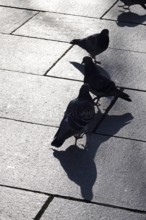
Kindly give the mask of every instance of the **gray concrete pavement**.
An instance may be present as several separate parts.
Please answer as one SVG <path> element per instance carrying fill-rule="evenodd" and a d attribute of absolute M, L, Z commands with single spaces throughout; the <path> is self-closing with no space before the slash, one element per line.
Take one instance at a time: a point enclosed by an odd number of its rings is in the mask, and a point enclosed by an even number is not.
<path fill-rule="evenodd" d="M 118 6 L 124 4 L 119 0 L 93 1 L 58 1 L 34 0 L 30 1 L 10 0 L 0 0 L 0 115 L 0 214 L 0 220 L 25 220 L 33 219 L 37 220 L 78 219 L 88 220 L 92 219 L 103 220 L 146 220 L 146 121 L 145 117 L 146 111 L 146 88 L 145 84 L 146 66 L 146 10 L 139 5 L 130 6 L 131 13 Z M 103 74 L 115 81 L 117 85 L 123 87 L 125 92 L 131 96 L 132 103 L 119 99 L 113 102 L 111 98 L 102 98 L 100 109 L 94 120 L 95 132 L 86 136 L 75 146 L 73 137 L 65 141 L 62 147 L 58 149 L 52 148 L 51 142 L 69 101 L 76 97 L 83 80 L 84 69 L 81 64 L 82 58 L 88 53 L 77 46 L 72 46 L 68 43 L 74 38 L 79 38 L 98 32 L 104 28 L 108 28 L 110 35 L 110 44 L 108 49 L 96 59 L 102 61 L 98 68 Z M 85 150 L 81 144 L 86 144 Z"/>

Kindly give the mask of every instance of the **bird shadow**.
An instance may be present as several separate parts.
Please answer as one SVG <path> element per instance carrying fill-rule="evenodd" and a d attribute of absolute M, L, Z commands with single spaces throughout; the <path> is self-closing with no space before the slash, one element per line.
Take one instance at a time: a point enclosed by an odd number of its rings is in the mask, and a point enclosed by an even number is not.
<path fill-rule="evenodd" d="M 88 201 L 91 201 L 93 197 L 93 187 L 98 175 L 97 171 L 98 167 L 96 167 L 96 162 L 95 164 L 94 158 L 97 153 L 97 151 L 102 143 L 106 142 L 110 137 L 114 135 L 123 127 L 130 123 L 133 118 L 132 113 L 128 113 L 123 115 L 119 116 L 112 115 L 107 117 L 110 121 L 112 125 L 111 136 L 107 136 L 95 134 L 86 135 L 86 144 L 85 148 L 80 148 L 79 146 L 73 145 L 69 146 L 66 150 L 59 150 L 53 149 L 53 153 L 54 157 L 58 159 L 61 165 L 65 171 L 69 179 L 74 182 L 78 185 L 80 186 L 81 194 L 84 199 Z M 112 122 L 114 122 L 114 126 L 113 126 Z"/>
<path fill-rule="evenodd" d="M 85 75 L 85 70 L 84 65 L 77 62 L 70 61 L 71 64 L 76 68 L 84 75 Z M 100 72 L 100 74 L 108 78 L 109 79 L 111 79 L 110 75 L 104 68 L 99 65 L 95 64 L 98 72 Z"/>
<path fill-rule="evenodd" d="M 84 65 L 81 64 L 77 62 L 71 61 L 70 62 L 71 64 L 84 75 L 85 71 L 84 69 Z"/>
<path fill-rule="evenodd" d="M 134 27 L 143 23 L 146 21 L 146 15 L 139 15 L 133 12 L 129 11 L 128 12 L 124 11 L 119 11 L 122 13 L 118 15 L 117 20 L 117 25 L 121 27 L 127 26 L 128 27 Z M 131 22 L 126 22 L 129 21 Z"/>

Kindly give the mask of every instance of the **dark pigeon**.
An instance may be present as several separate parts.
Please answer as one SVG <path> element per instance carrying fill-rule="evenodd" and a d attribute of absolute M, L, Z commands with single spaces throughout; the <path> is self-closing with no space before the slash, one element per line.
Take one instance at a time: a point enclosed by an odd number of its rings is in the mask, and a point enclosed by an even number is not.
<path fill-rule="evenodd" d="M 131 99 L 128 94 L 127 94 L 122 91 L 116 86 L 114 82 L 102 75 L 100 73 L 97 69 L 95 65 L 90 57 L 85 57 L 84 56 L 82 64 L 83 63 L 85 64 L 85 68 L 84 83 L 88 83 L 90 86 L 90 90 L 97 98 L 98 101 L 101 97 L 105 97 L 112 96 L 121 98 L 127 101 L 131 102 Z"/>
<path fill-rule="evenodd" d="M 70 42 L 71 44 L 80 46 L 82 48 L 87 51 L 90 55 L 95 61 L 96 63 L 95 56 L 103 52 L 108 48 L 109 42 L 109 30 L 107 29 L 103 29 L 100 33 L 92 35 L 82 39 L 75 39 Z"/>
<path fill-rule="evenodd" d="M 95 114 L 94 103 L 89 93 L 89 86 L 88 84 L 84 84 L 80 89 L 78 97 L 71 101 L 70 102 L 68 105 L 63 118 L 61 122 L 58 130 L 54 137 L 54 139 L 51 144 L 52 146 L 59 147 L 63 144 L 65 140 L 72 136 L 74 136 L 76 140 L 75 145 L 76 143 L 78 138 L 81 138 L 81 134 L 85 133 L 86 128 L 87 130 L 88 125 L 91 121 L 93 118 Z"/>
<path fill-rule="evenodd" d="M 146 9 L 146 0 L 121 0 L 124 4 L 124 9 L 126 5 L 127 6 L 129 7 L 126 9 L 129 9 L 131 5 L 139 4 L 140 5 L 145 9 Z"/>

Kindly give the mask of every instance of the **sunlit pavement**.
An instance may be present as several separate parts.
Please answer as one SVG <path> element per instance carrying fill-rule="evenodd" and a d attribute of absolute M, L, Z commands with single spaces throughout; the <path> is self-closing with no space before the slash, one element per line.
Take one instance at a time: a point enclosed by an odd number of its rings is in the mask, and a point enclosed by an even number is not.
<path fill-rule="evenodd" d="M 146 220 L 146 94 L 146 10 L 140 5 L 132 5 L 129 10 L 122 1 L 108 0 L 85 0 L 63 1 L 55 0 L 0 0 L 0 125 L 1 129 L 0 136 L 0 220 L 27 220 L 31 219 L 40 220 L 125 220 Z M 62 118 L 68 102 L 77 96 L 83 80 L 83 73 L 84 69 L 81 63 L 84 56 L 89 54 L 77 46 L 72 46 L 69 42 L 75 38 L 82 38 L 100 31 L 105 28 L 109 29 L 110 43 L 109 48 L 96 58 L 101 61 L 100 70 L 128 93 L 132 99 L 132 103 L 119 99 L 103 98 L 100 102 L 101 106 L 96 119 L 93 133 L 79 141 L 78 146 L 74 146 L 74 138 L 69 139 L 59 148 L 53 148 L 50 144 Z M 85 149 L 82 144 L 86 145 Z"/>

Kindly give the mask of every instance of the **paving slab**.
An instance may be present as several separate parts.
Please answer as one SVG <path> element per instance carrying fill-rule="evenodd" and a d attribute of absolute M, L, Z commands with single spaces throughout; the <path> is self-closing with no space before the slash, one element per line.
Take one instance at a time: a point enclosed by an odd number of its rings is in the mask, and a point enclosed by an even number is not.
<path fill-rule="evenodd" d="M 146 210 L 146 192 L 145 188 L 146 176 L 146 172 L 145 168 L 146 162 L 146 143 L 97 135 L 92 135 L 87 137 L 87 146 L 86 150 L 79 146 L 78 147 L 73 145 L 74 143 L 72 139 L 68 139 L 61 148 L 52 150 L 50 144 L 52 138 L 56 131 L 56 129 L 51 127 L 34 125 L 26 123 L 22 123 L 10 120 L 1 119 L 0 122 L 1 131 L 0 136 L 0 153 L 1 157 L 0 184 L 4 184 L 34 190 L 78 198 L 81 198 L 91 200 L 102 203 L 111 204 L 117 206 L 127 207 L 135 209 Z"/>
<path fill-rule="evenodd" d="M 55 198 L 49 206 L 42 217 L 41 220 L 51 219 L 52 220 L 58 219 L 69 220 L 67 219 L 74 220 L 76 219 L 81 220 L 88 220 L 90 219 L 95 220 L 100 219 L 105 220 L 103 219 L 110 220 L 137 220 L 137 219 L 141 220 L 145 220 L 145 214 L 142 214 L 134 213 L 122 210 L 105 207 L 97 205 L 84 203 L 80 202 L 67 200 L 58 198 Z"/>
<path fill-rule="evenodd" d="M 5 69 L 23 72 L 34 73 L 34 74 L 43 75 L 56 61 L 69 47 L 70 45 L 57 42 L 34 39 L 23 37 L 14 36 L 10 35 L 0 34 L 0 45 L 1 43 L 0 52 L 0 69 Z"/>
<path fill-rule="evenodd" d="M 80 17 L 69 15 L 58 14 L 56 13 L 42 12 L 37 15 L 15 32 L 15 34 L 30 36 L 43 38 L 70 42 L 74 38 L 82 38 L 92 34 L 100 32 L 104 28 L 108 28 L 110 32 L 110 47 L 114 48 L 146 52 L 146 39 L 145 41 L 146 31 L 145 26 L 139 26 L 131 28 L 129 27 L 124 27 L 124 31 L 115 21 L 102 20 L 84 17 Z M 141 33 L 136 35 L 136 32 Z"/>
<path fill-rule="evenodd" d="M 107 136 L 92 136 L 89 140 L 88 149 L 91 155 L 96 155 L 94 160 L 96 165 L 97 171 L 97 181 L 93 188 L 94 200 L 96 201 L 101 199 L 103 203 L 107 203 L 108 200 L 111 204 L 118 205 L 128 207 L 132 207 L 138 209 L 145 210 L 146 208 L 145 203 L 146 205 L 146 187 L 145 183 L 146 181 L 145 176 L 146 172 L 145 168 L 146 164 L 146 143 L 139 142 L 130 140 L 126 140 L 118 138 L 114 138 Z M 120 129 L 120 125 L 119 127 L 116 129 Z"/>
<path fill-rule="evenodd" d="M 79 90 L 83 82 L 80 82 L 49 77 L 20 73 L 0 70 L 0 76 L 1 74 L 0 83 L 0 95 L 1 93 L 0 102 L 0 117 L 12 118 L 13 119 L 27 121 L 33 123 L 38 123 L 47 125 L 58 126 L 63 116 L 67 106 L 70 101 L 78 96 Z M 100 109 L 101 113 L 103 113 L 110 103 L 112 99 L 103 99 L 102 105 Z"/>
<path fill-rule="evenodd" d="M 104 75 L 111 79 L 119 86 L 130 88 L 133 88 L 142 90 L 146 90 L 146 88 L 145 81 L 143 80 L 146 74 L 146 70 L 145 66 L 146 60 L 146 54 L 142 53 L 128 51 L 113 49 L 108 48 L 106 52 L 96 57 L 96 59 L 101 61 L 101 65 L 97 65 L 97 69 Z M 81 49 L 77 46 L 74 46 L 55 66 L 51 71 L 49 71 L 47 75 L 58 77 L 67 78 L 72 79 L 83 80 L 84 76 L 84 67 L 81 63 L 83 59 L 83 57 L 88 55 L 85 51 Z"/>
<path fill-rule="evenodd" d="M 85 72 L 84 66 L 82 63 L 83 57 L 85 56 L 89 56 L 89 55 L 86 51 L 82 49 L 77 46 L 74 46 L 74 47 L 70 49 L 60 61 L 46 74 L 49 76 L 53 76 L 57 77 L 70 79 L 83 81 L 84 77 L 84 70 Z M 101 73 L 102 74 L 108 78 L 111 78 L 109 73 L 100 65 L 98 65 L 97 68 Z"/>
<path fill-rule="evenodd" d="M 79 89 L 83 83 L 79 82 L 75 82 L 67 80 L 58 79 L 21 73 L 6 71 L 1 70 L 0 73 L 1 77 L 0 82 L 0 95 L 1 93 L 0 101 L 0 116 L 2 117 L 15 118 L 13 119 L 28 121 L 34 123 L 39 123 L 49 125 L 55 125 L 53 126 L 59 125 L 60 121 L 62 118 L 68 104 L 70 100 L 77 97 Z"/>
<path fill-rule="evenodd" d="M 45 0 L 34 0 L 30 2 L 31 1 L 25 0 L 21 1 L 17 0 L 0 0 L 0 5 L 10 6 L 15 7 L 31 9 L 47 11 L 52 11 L 61 13 L 65 13 L 77 15 L 86 16 L 96 17 L 98 18 L 100 17 L 114 4 L 115 0 L 105 0 L 104 2 L 101 0 L 98 1 L 98 2 L 95 0 L 89 1 L 91 0 L 85 0 L 87 1 L 82 0 L 66 1 L 64 0 L 60 2 L 59 0 L 50 0 L 49 2 Z"/>
<path fill-rule="evenodd" d="M 49 71 L 48 71 L 47 75 L 49 76 L 53 76 L 57 77 L 70 79 L 83 81 L 84 77 L 84 67 L 81 63 L 83 59 L 84 56 L 88 56 L 88 53 L 84 50 L 78 47 L 79 46 L 74 46 L 74 47 L 70 49 L 60 61 Z"/>
<path fill-rule="evenodd" d="M 146 141 L 146 128 L 145 130 L 146 124 L 146 118 L 144 117 L 146 113 L 146 92 L 135 91 L 125 90 L 125 92 L 129 94 L 132 100 L 132 102 L 130 103 L 123 100 L 119 99 L 108 114 L 108 115 L 104 120 L 97 130 L 97 132 L 105 134 L 112 135 L 129 138 L 145 141 Z M 124 120 L 126 120 L 131 114 L 131 120 L 128 121 L 130 122 L 125 123 Z M 118 126 L 121 126 L 121 130 L 117 130 Z M 123 123 L 127 126 L 122 127 Z"/>
<path fill-rule="evenodd" d="M 0 7 L 0 32 L 5 33 L 11 33 L 13 31 L 22 24 L 29 19 L 34 16 L 37 12 L 33 11 L 24 10 L 9 8 Z"/>
<path fill-rule="evenodd" d="M 132 88 L 146 91 L 146 86 L 144 80 L 146 73 L 146 53 L 142 53 L 129 51 L 119 50 L 113 49 L 109 49 L 104 53 L 100 54 L 97 58 L 97 60 L 99 59 L 102 63 L 102 68 L 110 75 L 112 80 L 119 86 L 130 88 Z"/>
<path fill-rule="evenodd" d="M 45 202 L 47 200 L 48 196 L 42 195 L 24 191 L 18 190 L 2 187 L 0 187 L 0 195 L 1 199 L 0 206 L 0 219 L 3 220 L 27 220 L 25 219 L 29 220 L 34 219 L 34 218 L 40 210 Z"/>
<path fill-rule="evenodd" d="M 36 37 L 48 39 L 52 39 L 62 41 L 66 41 L 68 42 L 72 40 L 72 38 L 77 37 L 85 36 L 92 33 L 98 32 L 98 28 L 99 30 L 101 26 L 101 24 L 100 20 L 95 19 L 91 18 L 81 17 L 70 15 L 46 12 L 42 12 L 38 14 L 35 19 L 33 19 L 21 28 L 14 33 L 23 35 Z"/>
<path fill-rule="evenodd" d="M 146 24 L 146 12 L 144 8 L 141 7 L 143 6 L 138 5 L 134 5 L 130 6 L 130 11 L 125 9 L 121 6 L 125 5 L 121 2 L 123 1 L 118 1 L 118 2 L 109 12 L 105 14 L 103 18 L 106 19 L 111 19 L 117 21 L 117 24 L 122 27 L 127 26 L 128 26 L 132 28 L 135 26 L 137 26 L 139 24 Z M 126 22 L 130 22 L 128 23 L 120 23 L 120 21 Z"/>

